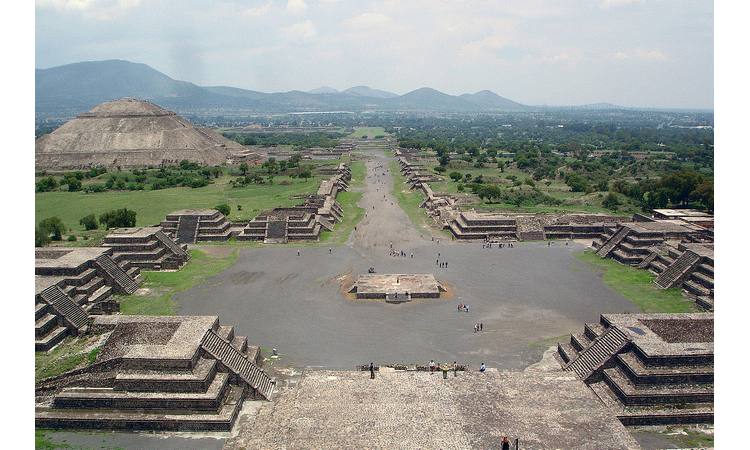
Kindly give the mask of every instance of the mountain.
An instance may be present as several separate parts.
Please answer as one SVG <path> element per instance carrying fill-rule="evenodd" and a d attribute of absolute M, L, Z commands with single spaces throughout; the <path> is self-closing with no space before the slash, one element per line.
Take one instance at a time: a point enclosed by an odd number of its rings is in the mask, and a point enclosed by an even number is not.
<path fill-rule="evenodd" d="M 38 120 L 68 118 L 87 111 L 100 103 L 126 97 L 132 97 L 149 101 L 182 114 L 208 115 L 225 114 L 309 112 L 320 111 L 406 111 L 453 112 L 512 111 L 529 108 L 488 91 L 454 96 L 426 87 L 401 95 L 364 86 L 356 86 L 340 92 L 326 86 L 309 92 L 297 91 L 267 93 L 227 86 L 200 86 L 190 82 L 175 80 L 147 65 L 120 60 L 82 62 L 56 67 L 36 70 L 36 115 Z"/>
<path fill-rule="evenodd" d="M 307 91 L 308 93 L 313 94 L 335 94 L 340 92 L 334 88 L 327 86 L 321 86 L 321 87 Z"/>
<path fill-rule="evenodd" d="M 388 104 L 398 109 L 420 110 L 439 111 L 437 110 L 450 111 L 464 111 L 477 110 L 476 106 L 464 99 L 444 93 L 428 87 L 424 87 L 409 92 L 401 96 L 387 100 Z"/>
<path fill-rule="evenodd" d="M 364 97 L 379 98 L 391 98 L 398 97 L 398 94 L 382 90 L 376 89 L 371 88 L 367 86 L 355 86 L 350 88 L 343 91 L 342 92 L 347 94 Z"/>
<path fill-rule="evenodd" d="M 459 96 L 469 102 L 483 109 L 498 110 L 508 111 L 511 110 L 521 110 L 528 109 L 528 107 L 498 95 L 491 91 L 487 90 L 483 90 L 472 94 L 463 94 Z"/>

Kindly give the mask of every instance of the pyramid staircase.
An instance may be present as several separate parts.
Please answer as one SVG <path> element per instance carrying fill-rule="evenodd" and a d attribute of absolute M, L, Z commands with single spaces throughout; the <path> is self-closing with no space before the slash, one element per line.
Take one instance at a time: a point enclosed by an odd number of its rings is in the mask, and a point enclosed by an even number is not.
<path fill-rule="evenodd" d="M 594 339 L 593 343 L 584 349 L 564 367 L 565 371 L 574 371 L 578 377 L 583 380 L 587 379 L 627 345 L 630 342 L 625 334 L 615 327 L 610 327 L 599 337 Z M 573 335 L 571 339 L 575 341 L 577 337 Z"/>
<path fill-rule="evenodd" d="M 139 287 L 138 283 L 109 256 L 107 255 L 101 255 L 95 259 L 96 266 L 102 270 L 106 278 L 108 278 L 111 283 L 118 287 L 118 290 L 127 294 L 133 294 Z"/>
<path fill-rule="evenodd" d="M 693 252 L 688 250 L 687 250 L 662 272 L 658 275 L 654 281 L 656 285 L 663 289 L 666 289 L 682 285 L 682 283 L 696 267 L 700 263 L 701 257 Z"/>
<path fill-rule="evenodd" d="M 199 224 L 199 217 L 190 215 L 181 215 L 179 218 L 175 237 L 177 242 L 181 244 L 186 243 L 194 243 L 196 242 Z"/>
<path fill-rule="evenodd" d="M 630 232 L 629 228 L 623 226 L 602 245 L 598 250 L 596 254 L 601 257 L 606 258 L 614 250 L 616 246 L 620 244 Z"/>
<path fill-rule="evenodd" d="M 234 346 L 232 346 L 230 341 L 223 338 L 213 330 L 209 330 L 204 337 L 201 343 L 201 347 L 210 355 L 218 360 L 229 370 L 235 374 L 252 388 L 261 396 L 270 401 L 275 382 L 261 369 L 244 354 Z"/>

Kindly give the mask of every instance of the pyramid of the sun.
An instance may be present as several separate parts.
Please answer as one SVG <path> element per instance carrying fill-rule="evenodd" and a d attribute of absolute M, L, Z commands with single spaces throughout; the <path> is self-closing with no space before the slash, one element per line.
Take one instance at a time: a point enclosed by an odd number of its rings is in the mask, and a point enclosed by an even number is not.
<path fill-rule="evenodd" d="M 109 167 L 142 167 L 178 164 L 182 159 L 207 165 L 225 164 L 234 157 L 242 157 L 244 150 L 241 145 L 227 139 L 213 131 L 195 127 L 175 113 L 148 102 L 130 98 L 103 103 L 69 121 L 50 134 L 43 136 L 36 141 L 36 169 L 83 168 L 98 166 Z"/>

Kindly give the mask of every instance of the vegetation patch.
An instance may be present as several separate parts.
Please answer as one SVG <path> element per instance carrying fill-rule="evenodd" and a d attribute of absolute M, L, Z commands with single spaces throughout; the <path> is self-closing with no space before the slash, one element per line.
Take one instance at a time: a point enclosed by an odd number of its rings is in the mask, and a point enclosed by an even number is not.
<path fill-rule="evenodd" d="M 621 264 L 611 259 L 604 259 L 598 256 L 593 251 L 587 251 L 576 254 L 577 258 L 599 269 L 602 273 L 603 281 L 611 288 L 639 307 L 642 313 L 681 313 L 698 311 L 697 306 L 690 300 L 684 297 L 680 289 L 674 288 L 665 290 L 657 287 L 653 282 L 655 276 L 648 271 Z"/>
<path fill-rule="evenodd" d="M 143 271 L 144 282 L 140 290 L 132 295 L 118 297 L 121 313 L 129 315 L 175 315 L 177 306 L 173 296 L 179 292 L 185 291 L 232 266 L 236 261 L 240 250 L 234 249 L 225 254 L 211 253 L 202 250 L 194 249 L 190 251 L 191 259 L 181 270 L 172 272 L 164 271 Z"/>
<path fill-rule="evenodd" d="M 421 229 L 430 229 L 427 213 L 420 206 L 425 199 L 422 191 L 417 189 L 413 190 L 409 189 L 406 178 L 401 174 L 398 165 L 395 161 L 391 161 L 390 166 L 390 170 L 394 177 L 393 194 L 399 205 L 406 213 L 414 225 Z"/>
<path fill-rule="evenodd" d="M 89 336 L 85 338 L 68 338 L 49 352 L 35 352 L 35 380 L 37 381 L 62 374 L 71 370 L 93 364 L 100 349 L 91 347 L 98 341 L 98 336 Z"/>
<path fill-rule="evenodd" d="M 320 242 L 337 243 L 342 243 L 346 242 L 354 227 L 360 222 L 364 215 L 364 209 L 358 206 L 358 204 L 364 193 L 358 191 L 363 186 L 366 173 L 366 167 L 363 161 L 355 161 L 350 164 L 350 168 L 352 177 L 349 183 L 349 190 L 338 194 L 336 200 L 341 206 L 343 210 L 343 218 L 341 223 L 335 225 L 333 232 L 323 232 L 320 237 Z"/>

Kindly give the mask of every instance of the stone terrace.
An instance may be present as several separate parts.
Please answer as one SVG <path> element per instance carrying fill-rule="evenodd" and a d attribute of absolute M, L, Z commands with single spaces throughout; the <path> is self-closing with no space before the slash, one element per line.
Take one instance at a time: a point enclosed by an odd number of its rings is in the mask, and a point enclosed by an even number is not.
<path fill-rule="evenodd" d="M 269 399 L 276 383 L 259 367 L 260 353 L 259 347 L 249 346 L 245 337 L 236 336 L 232 326 L 221 326 L 216 316 L 101 316 L 95 318 L 91 326 L 91 333 L 109 333 L 94 365 L 38 382 L 36 388 L 37 399 L 36 422 L 37 427 L 55 428 L 193 431 L 227 431 L 231 429 L 245 399 Z"/>
<path fill-rule="evenodd" d="M 561 373 L 499 372 L 491 368 L 486 372 L 460 372 L 445 379 L 437 372 L 391 371 L 383 369 L 370 381 L 368 372 L 344 371 L 307 371 L 295 386 L 283 390 L 273 404 L 264 404 L 256 416 L 240 423 L 239 432 L 224 445 L 230 449 L 254 449 L 413 448 L 499 448 L 502 436 L 506 435 L 512 440 L 519 439 L 520 448 L 530 449 L 553 448 L 610 449 L 639 448 L 637 444 L 622 425 L 597 401 L 595 396 L 574 376 Z"/>
<path fill-rule="evenodd" d="M 118 262 L 113 259 L 113 249 L 105 247 L 85 247 L 81 248 L 35 248 L 35 347 L 37 351 L 45 351 L 51 349 L 69 335 L 75 335 L 86 329 L 89 314 L 111 313 L 120 309 L 112 294 L 116 293 L 129 294 L 136 290 L 141 280 L 138 267 L 133 267 L 127 262 Z"/>
<path fill-rule="evenodd" d="M 441 293 L 445 291 L 432 274 L 361 274 L 349 292 L 356 294 L 357 299 L 374 298 L 382 298 L 391 302 L 408 301 L 412 298 L 439 298 Z"/>
<path fill-rule="evenodd" d="M 167 215 L 165 220 L 160 225 L 164 231 L 179 244 L 183 244 L 194 243 L 204 241 L 226 241 L 231 237 L 237 235 L 240 231 L 238 227 L 233 227 L 223 214 L 216 210 L 212 209 L 204 209 L 200 210 L 190 209 L 186 209 L 173 212 Z"/>
<path fill-rule="evenodd" d="M 676 287 L 680 287 L 704 309 L 713 310 L 714 302 L 714 259 L 712 243 L 682 243 L 666 243 L 652 249 L 650 254 L 639 264 L 638 268 L 646 268 L 658 276 L 653 282 L 659 287 L 665 289 Z"/>
<path fill-rule="evenodd" d="M 689 314 L 602 314 L 599 323 L 586 324 L 583 333 L 571 335 L 570 342 L 557 345 L 564 371 L 577 374 L 620 419 L 625 425 L 638 425 L 684 423 L 713 423 L 713 313 Z"/>
<path fill-rule="evenodd" d="M 178 245 L 158 227 L 136 227 L 134 228 L 120 228 L 112 230 L 104 239 L 102 246 L 111 247 L 114 251 L 112 258 L 118 262 L 128 262 L 132 266 L 150 270 L 176 270 L 181 268 L 190 257 L 183 247 Z"/>

